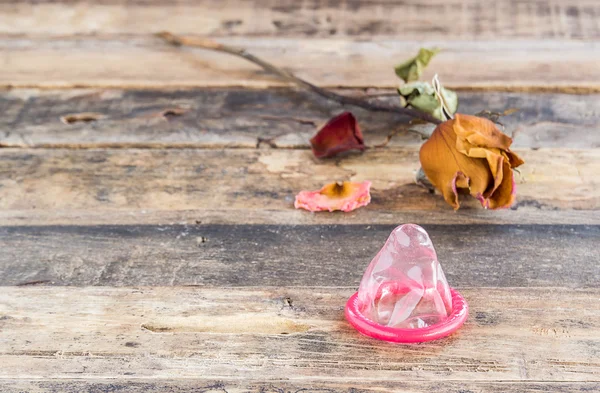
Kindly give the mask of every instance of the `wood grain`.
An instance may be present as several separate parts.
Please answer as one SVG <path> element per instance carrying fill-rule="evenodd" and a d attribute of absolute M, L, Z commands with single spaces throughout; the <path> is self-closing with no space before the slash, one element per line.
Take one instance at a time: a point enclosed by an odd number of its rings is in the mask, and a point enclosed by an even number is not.
<path fill-rule="evenodd" d="M 260 149 L 202 150 L 179 149 L 169 150 L 110 149 L 106 150 L 36 149 L 0 149 L 0 210 L 102 209 L 106 210 L 147 209 L 176 210 L 205 209 L 264 209 L 287 210 L 292 208 L 295 194 L 304 189 L 318 189 L 324 184 L 338 180 L 373 181 L 372 202 L 368 209 L 391 211 L 423 210 L 436 211 L 450 209 L 439 195 L 434 195 L 413 183 L 418 164 L 418 147 L 406 147 L 401 149 L 376 149 L 334 160 L 316 160 L 309 150 Z M 600 192 L 596 174 L 600 172 L 599 150 L 540 149 L 519 151 L 527 163 L 517 177 L 520 207 L 594 210 L 600 208 Z M 462 205 L 466 208 L 479 206 L 476 200 L 467 197 Z"/>
<path fill-rule="evenodd" d="M 63 0 L 44 2 L 35 1 L 3 2 L 0 6 L 0 33 L 16 35 L 73 35 L 105 33 L 116 34 L 146 34 L 161 30 L 215 36 L 310 37 L 350 37 L 354 38 L 392 36 L 408 40 L 445 39 L 476 39 L 493 40 L 507 38 L 597 39 L 600 35 L 600 28 L 596 21 L 600 8 L 594 0 L 558 1 L 513 0 L 506 1 L 478 0 L 388 1 L 384 0 L 352 1 L 337 0 L 324 2 L 313 0 L 299 2 L 294 0 L 231 0 L 215 3 L 209 0 L 194 1 L 186 0 L 170 4 L 156 0 L 136 1 L 97 1 L 93 3 Z"/>
<path fill-rule="evenodd" d="M 394 227 L 404 221 L 399 220 L 392 225 L 240 225 L 119 225 L 87 226 L 85 221 L 76 226 L 34 226 L 0 227 L 0 285 L 38 284 L 43 285 L 163 286 L 184 285 L 213 286 L 356 286 L 369 262 L 381 247 Z M 560 286 L 579 287 L 595 287 L 600 279 L 597 245 L 600 241 L 600 225 L 442 225 L 417 221 L 429 231 L 448 279 L 455 286 L 498 287 Z"/>
<path fill-rule="evenodd" d="M 76 379 L 59 379 L 24 380 L 6 379 L 0 380 L 0 389 L 6 393 L 21 393 L 25 392 L 36 393 L 108 393 L 123 391 L 134 393 L 150 392 L 169 393 L 196 392 L 217 393 L 247 393 L 251 392 L 280 393 L 320 392 L 329 393 L 349 393 L 380 392 L 382 388 L 387 392 L 406 393 L 428 393 L 432 392 L 451 393 L 481 392 L 498 393 L 570 393 L 595 391 L 600 389 L 600 384 L 596 382 L 542 382 L 538 381 L 516 382 L 449 381 L 432 382 L 428 381 L 395 381 L 391 382 L 379 381 L 374 384 L 370 381 L 332 382 L 323 381 L 297 382 L 293 383 L 278 381 L 225 380 L 195 379 L 188 378 L 162 380 L 138 378 L 132 379 L 115 379 L 108 380 L 88 378 L 84 381 Z"/>
<path fill-rule="evenodd" d="M 413 56 L 423 46 L 436 46 L 444 49 L 431 63 L 422 78 L 429 81 L 436 72 L 447 87 L 493 90 L 546 90 L 570 92 L 600 92 L 600 69 L 596 66 L 600 61 L 600 52 L 596 41 L 499 40 L 490 42 L 478 41 L 430 40 L 423 42 L 399 39 L 355 40 L 342 39 L 244 38 L 234 37 L 219 39 L 222 43 L 245 48 L 250 52 L 315 84 L 327 87 L 397 87 L 399 80 L 394 74 L 393 65 Z M 97 35 L 89 37 L 19 38 L 0 37 L 0 60 L 3 65 L 0 86 L 57 88 L 74 87 L 143 87 L 244 86 L 260 87 L 277 86 L 283 84 L 246 61 L 223 54 L 209 51 L 167 47 L 160 39 L 149 36 L 112 36 Z"/>
<path fill-rule="evenodd" d="M 205 289 L 189 288 L 38 288 L 0 288 L 3 344 L 0 374 L 1 379 L 73 378 L 73 372 L 80 378 L 196 378 L 202 376 L 294 383 L 320 382 L 369 384 L 371 388 L 386 386 L 396 382 L 438 381 L 519 381 L 596 382 L 600 371 L 597 355 L 600 345 L 600 312 L 595 306 L 600 295 L 599 290 L 571 290 L 556 288 L 460 289 L 470 303 L 470 318 L 460 331 L 447 339 L 414 346 L 391 345 L 361 336 L 344 321 L 343 307 L 353 288 L 285 288 L 242 289 L 224 288 Z"/>
<path fill-rule="evenodd" d="M 397 132 L 388 146 L 416 145 L 421 143 L 420 135 L 408 131 L 408 119 L 391 114 L 369 112 L 351 107 L 344 108 L 313 94 L 291 89 L 252 90 L 237 88 L 215 88 L 211 89 L 113 90 L 87 89 L 65 90 L 40 90 L 18 89 L 4 91 L 0 96 L 0 109 L 3 115 L 0 121 L 0 145 L 10 147 L 70 147 L 79 148 L 102 147 L 173 147 L 216 148 L 221 147 L 252 148 L 262 145 L 284 148 L 309 148 L 308 141 L 322 124 L 343 110 L 350 110 L 357 116 L 366 138 L 366 143 L 371 146 L 383 143 L 391 133 Z M 509 108 L 519 108 L 517 113 L 501 118 L 506 133 L 515 137 L 514 147 L 545 148 L 600 148 L 600 95 L 537 94 L 496 92 L 483 93 L 460 91 L 460 112 L 473 114 L 486 110 L 501 112 Z M 374 97 L 392 103 L 398 100 L 394 90 L 375 90 L 366 92 L 355 89 L 342 89 L 340 93 L 352 96 Z"/>

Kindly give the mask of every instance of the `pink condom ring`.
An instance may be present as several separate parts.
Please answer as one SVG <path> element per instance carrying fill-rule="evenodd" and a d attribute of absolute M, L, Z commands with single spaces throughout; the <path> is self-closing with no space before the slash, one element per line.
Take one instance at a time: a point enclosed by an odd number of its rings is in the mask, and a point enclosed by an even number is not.
<path fill-rule="evenodd" d="M 365 335 L 373 338 L 390 342 L 401 343 L 417 343 L 435 340 L 445 337 L 451 334 L 461 327 L 468 317 L 468 305 L 466 301 L 459 292 L 451 288 L 452 304 L 452 311 L 448 318 L 442 322 L 427 327 L 410 329 L 402 328 L 395 328 L 381 325 L 367 318 L 359 311 L 358 296 L 358 292 L 351 296 L 346 305 L 345 310 L 345 315 L 350 324 L 361 333 Z"/>

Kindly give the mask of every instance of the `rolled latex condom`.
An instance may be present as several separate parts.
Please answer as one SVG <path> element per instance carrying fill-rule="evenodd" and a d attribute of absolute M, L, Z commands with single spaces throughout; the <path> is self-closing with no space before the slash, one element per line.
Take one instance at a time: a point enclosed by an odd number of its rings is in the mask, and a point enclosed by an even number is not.
<path fill-rule="evenodd" d="M 462 326 L 468 316 L 468 304 L 460 293 L 449 287 L 432 243 L 426 231 L 422 227 L 412 224 L 404 224 L 394 229 L 383 247 L 371 262 L 364 274 L 358 291 L 347 302 L 345 312 L 346 318 L 360 333 L 381 340 L 400 343 L 416 343 L 434 340 L 450 335 Z"/>

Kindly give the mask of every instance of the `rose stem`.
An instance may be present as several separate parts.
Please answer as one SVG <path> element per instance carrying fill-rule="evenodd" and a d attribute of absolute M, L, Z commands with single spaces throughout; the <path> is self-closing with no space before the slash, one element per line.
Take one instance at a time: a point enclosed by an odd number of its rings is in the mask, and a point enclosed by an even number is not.
<path fill-rule="evenodd" d="M 319 87 L 310 83 L 259 58 L 251 54 L 240 48 L 236 48 L 221 44 L 208 39 L 200 38 L 178 36 L 168 32 L 164 31 L 156 34 L 157 37 L 161 38 L 173 46 L 188 46 L 217 51 L 226 53 L 243 58 L 261 67 L 265 70 L 299 86 L 315 93 L 330 100 L 337 102 L 343 105 L 349 105 L 359 107 L 371 111 L 397 113 L 419 119 L 434 124 L 441 124 L 440 120 L 424 112 L 411 108 L 401 107 L 381 102 L 374 103 L 363 99 L 341 95 Z"/>

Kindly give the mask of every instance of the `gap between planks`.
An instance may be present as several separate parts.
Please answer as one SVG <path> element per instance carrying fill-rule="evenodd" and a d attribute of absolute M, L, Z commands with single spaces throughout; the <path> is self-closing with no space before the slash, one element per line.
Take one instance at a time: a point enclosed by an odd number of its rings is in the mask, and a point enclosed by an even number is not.
<path fill-rule="evenodd" d="M 0 226 L 50 226 L 79 225 L 83 223 L 87 226 L 106 225 L 182 225 L 186 226 L 201 225 L 281 225 L 290 224 L 295 226 L 310 225 L 344 225 L 373 224 L 390 225 L 411 222 L 423 224 L 462 225 L 492 224 L 497 225 L 566 225 L 570 224 L 587 225 L 600 225 L 600 212 L 587 210 L 546 210 L 542 207 L 530 206 L 523 206 L 515 210 L 490 211 L 479 208 L 463 208 L 455 213 L 450 207 L 438 211 L 418 210 L 377 210 L 368 208 L 346 213 L 338 212 L 327 212 L 315 213 L 294 209 L 290 205 L 288 209 L 278 210 L 269 208 L 207 209 L 201 207 L 187 210 L 171 210 L 131 208 L 115 210 L 97 209 L 64 209 L 42 210 L 37 209 L 21 210 L 14 209 L 0 210 Z"/>
<path fill-rule="evenodd" d="M 309 380 L 293 383 L 281 379 L 266 381 L 262 380 L 216 379 L 196 378 L 158 379 L 137 378 L 101 379 L 97 378 L 82 380 L 72 378 L 32 380 L 6 379 L 0 380 L 0 388 L 5 393 L 21 393 L 25 391 L 30 393 L 99 392 L 126 391 L 132 393 L 148 392 L 173 393 L 192 392 L 219 393 L 263 393 L 268 392 L 287 393 L 316 392 L 339 393 L 387 392 L 400 393 L 425 393 L 438 392 L 442 393 L 471 392 L 502 393 L 570 393 L 598 391 L 600 387 L 599 381 L 586 382 L 515 381 L 511 382 L 493 381 L 442 381 L 436 382 L 414 381 L 389 382 L 379 381 L 375 384 L 370 381 L 337 382 L 322 381 L 318 382 Z"/>
<path fill-rule="evenodd" d="M 182 82 L 178 83 L 149 81 L 137 83 L 119 82 L 106 82 L 75 83 L 61 82 L 51 83 L 47 82 L 35 83 L 17 83 L 7 82 L 3 84 L 0 81 L 0 89 L 4 90 L 33 89 L 41 91 L 62 91 L 98 89 L 118 89 L 148 91 L 154 91 L 158 89 L 167 90 L 176 89 L 180 90 L 201 89 L 226 89 L 230 88 L 237 89 L 255 90 L 259 91 L 274 88 L 294 89 L 296 85 L 273 80 L 263 83 L 255 79 L 250 82 L 240 83 L 231 83 L 214 81 L 210 83 Z M 546 86 L 536 85 L 471 85 L 467 84 L 463 85 L 445 85 L 443 86 L 458 91 L 478 93 L 512 93 L 535 94 L 562 94 L 576 96 L 586 96 L 600 93 L 600 84 L 593 83 L 586 85 L 572 84 L 550 85 Z M 360 90 L 381 89 L 391 89 L 390 85 L 366 85 L 354 84 L 319 85 L 319 87 L 335 90 L 342 89 L 356 89 Z"/>

